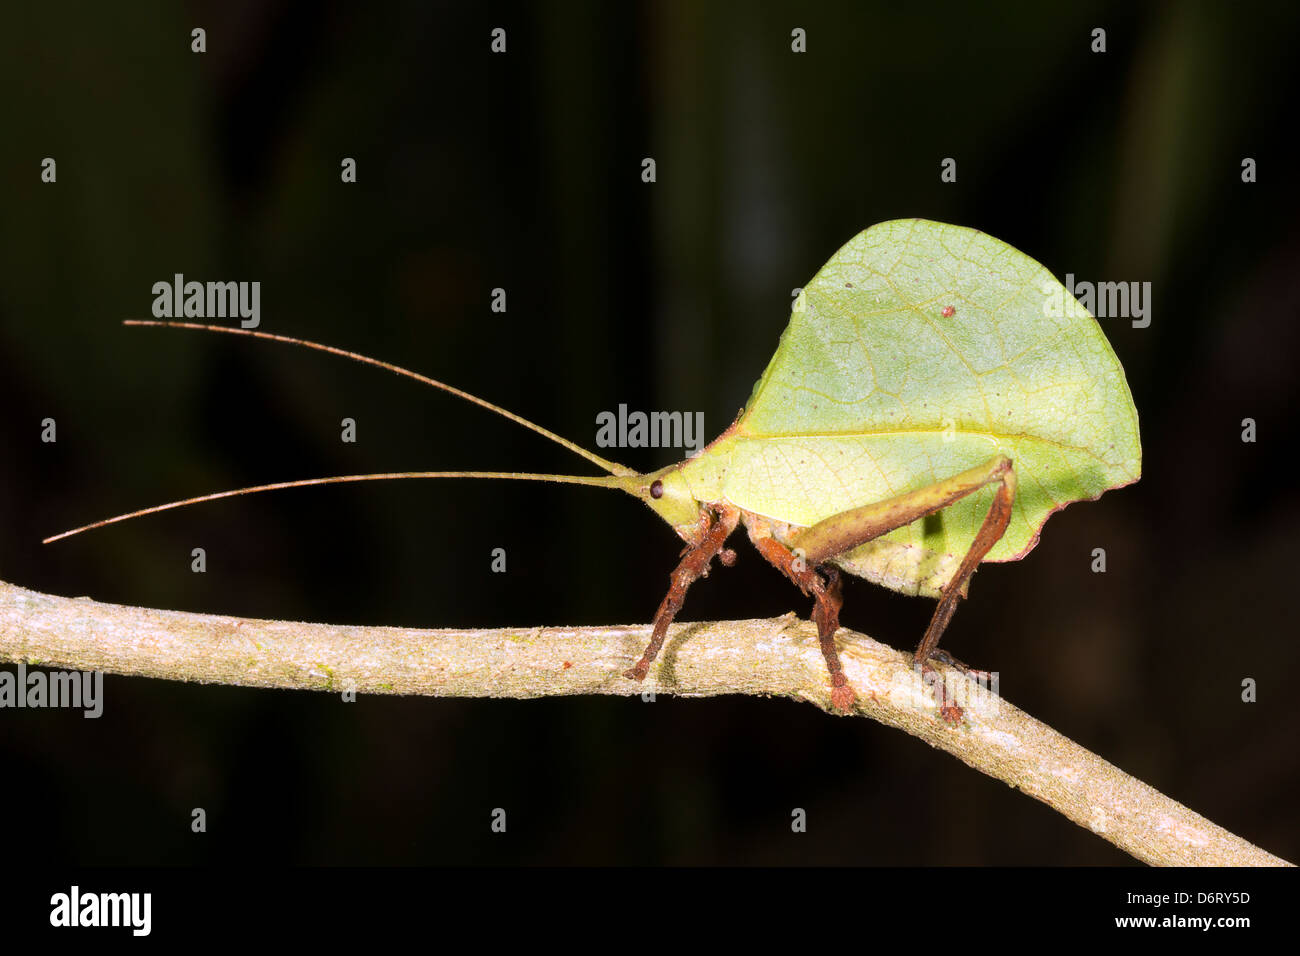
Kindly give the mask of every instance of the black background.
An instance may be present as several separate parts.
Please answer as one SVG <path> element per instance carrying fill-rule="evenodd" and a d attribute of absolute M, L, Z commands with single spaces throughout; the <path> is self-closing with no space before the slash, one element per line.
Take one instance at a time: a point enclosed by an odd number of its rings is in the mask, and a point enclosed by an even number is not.
<path fill-rule="evenodd" d="M 369 368 L 286 346 L 119 325 L 150 310 L 153 282 L 187 277 L 262 281 L 262 328 L 339 345 L 451 381 L 589 446 L 605 408 L 703 410 L 710 436 L 727 425 L 774 350 L 796 288 L 857 231 L 885 219 L 918 216 L 983 228 L 1065 276 L 1154 284 L 1151 327 L 1103 319 L 1140 409 L 1143 480 L 1055 516 L 1027 560 L 983 568 L 944 642 L 965 661 L 999 671 L 1008 699 L 1136 776 L 1277 855 L 1300 858 L 1293 595 L 1300 516 L 1292 473 L 1300 301 L 1300 226 L 1294 138 L 1295 6 L 1156 4 L 941 6 L 856 4 L 241 4 L 27 5 L 8 10 L 0 47 L 0 448 L 0 577 L 34 589 L 130 604 L 273 618 L 435 627 L 648 622 L 680 546 L 654 514 L 622 495 L 545 485 L 406 482 L 263 495 L 182 510 L 43 547 L 49 533 L 163 500 L 256 483 L 350 472 L 460 468 L 588 473 L 580 459 L 478 409 Z M 334 697 L 108 677 L 102 719 L 61 711 L 0 711 L 1 811 L 10 856 L 71 863 L 563 863 L 1114 864 L 1129 857 L 1044 806 L 895 731 L 780 700 L 557 699 L 529 702 Z M 807 602 L 741 542 L 739 564 L 693 589 L 683 620 L 807 613 Z M 933 606 L 851 580 L 843 623 L 910 650 Z M 629 450 L 613 456 L 642 470 L 668 463 L 667 451 Z M 508 808 L 508 835 L 488 832 L 492 807 Z M 341 157 L 357 158 L 358 184 L 339 183 Z M 791 807 L 808 810 L 809 833 L 790 833 Z M 341 418 L 357 419 L 360 442 L 339 442 Z M 208 834 L 190 833 L 191 808 L 208 810 Z M 491 548 L 507 549 L 509 573 L 490 573 Z M 207 54 L 189 52 L 192 27 L 207 28 Z M 43 157 L 57 158 L 58 184 L 39 182 Z M 190 572 L 190 548 L 207 549 L 207 574 Z M 495 26 L 508 30 L 508 53 L 488 52 Z M 507 289 L 508 313 L 488 310 L 493 287 Z M 942 158 L 957 158 L 958 182 L 940 183 Z M 58 444 L 39 441 L 45 416 L 58 420 Z M 1106 548 L 1108 573 L 1090 573 L 1092 548 Z M 1258 420 L 1258 443 L 1240 441 L 1242 418 Z M 1258 160 L 1258 183 L 1240 182 L 1245 156 Z M 808 53 L 791 53 L 792 28 L 807 30 Z M 1089 51 L 1095 26 L 1107 29 L 1107 53 Z M 1258 703 L 1239 700 L 1246 677 L 1259 681 Z M 645 156 L 657 159 L 657 183 L 640 181 Z"/>

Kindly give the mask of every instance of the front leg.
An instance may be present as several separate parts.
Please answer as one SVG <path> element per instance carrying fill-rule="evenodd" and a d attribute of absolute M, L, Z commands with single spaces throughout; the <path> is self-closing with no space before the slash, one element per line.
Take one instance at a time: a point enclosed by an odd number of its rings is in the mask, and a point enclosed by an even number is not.
<path fill-rule="evenodd" d="M 647 675 L 649 667 L 661 650 L 669 625 L 683 604 L 686 592 L 699 577 L 706 576 L 712 559 L 721 553 L 720 559 L 725 565 L 734 562 L 734 553 L 722 550 L 726 540 L 736 528 L 740 515 L 738 510 L 728 504 L 706 508 L 701 515 L 701 522 L 705 529 L 698 543 L 688 546 L 670 579 L 670 587 L 654 617 L 651 640 L 640 660 L 623 675 L 627 678 L 640 681 Z"/>

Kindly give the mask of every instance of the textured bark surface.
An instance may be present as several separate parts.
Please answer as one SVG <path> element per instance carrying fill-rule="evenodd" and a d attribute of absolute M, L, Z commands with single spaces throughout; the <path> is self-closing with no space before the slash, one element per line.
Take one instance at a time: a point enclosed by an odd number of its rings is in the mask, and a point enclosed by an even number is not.
<path fill-rule="evenodd" d="M 130 607 L 48 595 L 0 582 L 0 662 L 232 685 L 406 695 L 531 698 L 567 694 L 777 695 L 803 700 L 830 711 L 830 687 L 814 626 L 795 617 L 681 624 L 672 626 L 664 649 L 642 685 L 622 676 L 642 652 L 649 634 L 648 626 L 562 627 L 433 630 L 270 621 Z M 958 726 L 946 724 L 907 655 L 849 630 L 837 635 L 845 673 L 857 692 L 856 713 L 905 731 L 1041 801 L 1144 862 L 1157 865 L 1289 865 L 1150 788 L 954 671 L 943 669 L 950 692 L 966 710 Z"/>

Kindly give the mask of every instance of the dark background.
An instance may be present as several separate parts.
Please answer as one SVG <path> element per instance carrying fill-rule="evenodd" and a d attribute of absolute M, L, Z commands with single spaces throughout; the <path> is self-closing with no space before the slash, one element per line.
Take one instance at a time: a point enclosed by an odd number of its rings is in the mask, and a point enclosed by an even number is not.
<path fill-rule="evenodd" d="M 858 230 L 912 215 L 975 226 L 1079 279 L 1153 282 L 1151 327 L 1103 319 L 1139 407 L 1145 461 L 1140 483 L 1054 516 L 1028 560 L 983 568 L 944 642 L 965 661 L 999 671 L 1009 700 L 1210 819 L 1284 857 L 1300 858 L 1293 579 L 1300 514 L 1292 472 L 1300 307 L 1300 224 L 1294 136 L 1297 7 L 1204 4 L 998 5 L 747 4 L 207 4 L 20 6 L 8 10 L 0 48 L 0 448 L 0 577 L 37 590 L 130 604 L 288 619 L 441 627 L 648 622 L 680 546 L 654 514 L 622 495 L 546 485 L 406 482 L 315 489 L 217 502 L 42 546 L 49 533 L 163 500 L 256 483 L 350 472 L 463 468 L 590 473 L 586 463 L 505 421 L 405 380 L 303 349 L 190 333 L 122 328 L 120 319 L 149 315 L 152 283 L 173 276 L 262 281 L 262 329 L 329 342 L 449 380 L 589 446 L 604 408 L 703 410 L 710 436 L 729 424 L 773 351 L 798 287 Z M 10 856 L 59 862 L 1109 864 L 1129 858 L 1042 805 L 899 732 L 782 700 L 554 699 L 531 702 L 336 697 L 108 677 L 103 718 L 62 711 L 0 711 L 1 811 Z M 693 589 L 682 619 L 764 616 L 809 608 L 742 540 L 738 565 Z M 850 580 L 843 622 L 910 651 L 933 605 Z M 626 450 L 612 456 L 643 470 L 671 461 L 667 451 Z M 509 835 L 489 834 L 489 812 L 508 809 Z M 339 183 L 341 157 L 357 158 L 359 183 Z M 508 54 L 489 54 L 489 31 L 507 28 Z M 507 548 L 509 573 L 489 572 L 491 548 Z M 359 421 L 359 443 L 339 442 L 341 418 Z M 207 54 L 189 53 L 192 27 L 207 28 Z M 189 832 L 194 806 L 208 809 L 209 833 Z M 809 811 L 809 833 L 790 834 L 794 806 Z M 58 159 L 57 185 L 38 180 L 44 156 Z M 43 417 L 58 420 L 58 444 L 39 442 Z M 942 158 L 958 159 L 958 183 L 940 183 Z M 508 313 L 488 311 L 495 286 L 508 290 Z M 1107 549 L 1108 573 L 1090 573 L 1092 548 Z M 207 548 L 207 574 L 189 571 L 194 546 Z M 1245 677 L 1259 680 L 1259 703 L 1240 702 Z M 1107 53 L 1089 52 L 1094 26 L 1108 30 Z M 1258 443 L 1240 441 L 1242 418 L 1258 420 Z M 790 52 L 792 28 L 807 30 L 808 53 Z M 658 160 L 658 182 L 640 182 L 644 156 Z M 1245 156 L 1258 160 L 1258 183 L 1240 182 Z"/>

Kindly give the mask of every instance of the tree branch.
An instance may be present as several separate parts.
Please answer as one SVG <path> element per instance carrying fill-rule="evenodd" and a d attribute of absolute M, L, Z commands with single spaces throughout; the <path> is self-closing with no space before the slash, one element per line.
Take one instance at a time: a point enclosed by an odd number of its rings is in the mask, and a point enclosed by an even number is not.
<path fill-rule="evenodd" d="M 829 686 L 813 626 L 794 617 L 673 625 L 663 654 L 642 686 L 621 676 L 643 649 L 649 629 L 643 626 L 515 628 L 483 630 L 432 630 L 292 623 L 138 608 L 42 594 L 0 582 L 0 662 L 232 685 L 433 696 L 530 698 L 568 694 L 632 695 L 649 692 L 694 696 L 741 694 L 786 696 L 829 709 Z M 967 714 L 956 728 L 940 720 L 933 698 L 904 654 L 843 628 L 838 635 L 846 675 L 859 694 L 858 713 L 905 731 L 1032 796 L 1144 862 L 1157 865 L 1290 865 L 1215 825 L 1053 731 L 955 671 L 946 670 L 945 679 Z"/>

